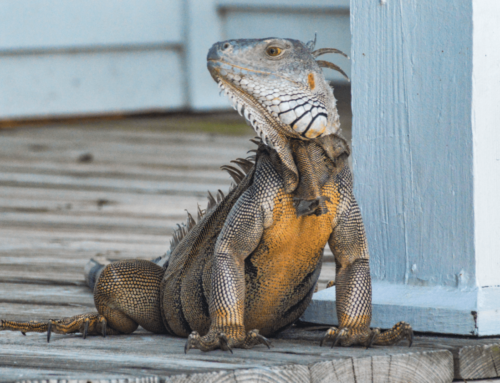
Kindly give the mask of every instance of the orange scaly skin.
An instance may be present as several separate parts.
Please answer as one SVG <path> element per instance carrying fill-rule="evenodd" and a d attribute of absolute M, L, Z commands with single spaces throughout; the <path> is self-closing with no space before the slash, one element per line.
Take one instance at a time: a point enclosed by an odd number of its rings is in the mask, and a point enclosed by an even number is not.
<path fill-rule="evenodd" d="M 323 195 L 329 197 L 331 202 L 326 202 L 329 213 L 319 216 L 314 215 L 297 217 L 293 203 L 293 197 L 280 189 L 274 199 L 273 224 L 264 232 L 261 242 L 250 258 L 248 262 L 256 272 L 253 278 L 247 278 L 246 288 L 247 294 L 245 316 L 244 322 L 247 329 L 259 329 L 263 335 L 269 336 L 278 331 L 287 324 L 282 323 L 284 318 L 290 314 L 296 320 L 297 312 L 304 311 L 299 309 L 293 314 L 286 311 L 303 301 L 299 308 L 306 307 L 310 299 L 309 293 L 304 299 L 303 294 L 290 293 L 298 287 L 305 292 L 314 289 L 321 265 L 321 258 L 323 254 L 323 249 L 332 231 L 332 225 L 339 202 L 339 195 L 333 184 L 323 186 Z"/>
<path fill-rule="evenodd" d="M 304 312 L 311 299 L 320 273 L 323 250 L 327 242 L 335 256 L 338 326 L 328 330 L 323 340 L 344 346 L 355 344 L 369 346 L 373 344 L 388 345 L 404 339 L 412 340 L 412 326 L 401 321 L 385 333 L 369 328 L 371 317 L 371 286 L 368 249 L 361 214 L 352 192 L 352 177 L 347 164 L 349 149 L 344 139 L 338 135 L 339 123 L 335 99 L 319 67 L 338 68 L 334 64 L 314 59 L 324 53 L 339 53 L 334 49 L 314 50 L 314 43 L 304 44 L 296 40 L 271 38 L 259 40 L 234 40 L 215 44 L 209 52 L 208 65 L 211 74 L 239 112 L 245 116 L 261 139 L 253 162 L 242 159 L 234 161 L 244 172 L 234 167 L 224 166 L 237 183 L 225 198 L 220 191 L 216 200 L 210 195 L 206 212 L 199 211 L 198 223 L 189 214 L 187 226 L 176 231 L 169 255 L 153 261 L 128 260 L 101 265 L 94 261 L 86 276 L 90 287 L 94 288 L 94 299 L 98 313 L 86 314 L 47 323 L 0 321 L 0 330 L 48 332 L 65 333 L 81 332 L 85 335 L 126 334 L 133 332 L 140 325 L 149 331 L 187 337 L 185 352 L 194 347 L 206 352 L 215 349 L 250 348 L 259 344 L 270 345 L 266 338 L 292 325 Z"/>

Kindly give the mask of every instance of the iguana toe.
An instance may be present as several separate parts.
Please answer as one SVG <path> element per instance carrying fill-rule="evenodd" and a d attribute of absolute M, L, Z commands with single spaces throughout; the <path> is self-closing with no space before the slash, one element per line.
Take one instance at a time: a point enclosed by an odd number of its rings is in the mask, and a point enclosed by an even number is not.
<path fill-rule="evenodd" d="M 270 341 L 265 337 L 259 334 L 259 330 L 255 329 L 248 332 L 244 342 L 242 346 L 240 347 L 248 349 L 252 348 L 257 345 L 262 344 L 266 345 L 267 346 L 269 350 L 270 349 L 272 345 Z"/>
<path fill-rule="evenodd" d="M 407 339 L 409 343 L 409 347 L 411 347 L 413 342 L 414 336 L 413 331 L 411 325 L 403 321 L 399 322 L 390 329 L 378 335 L 373 344 L 380 345 L 393 345 L 404 339 Z"/>
<path fill-rule="evenodd" d="M 332 327 L 331 328 L 327 330 L 320 343 L 320 347 L 323 347 L 324 344 L 329 341 L 333 341 L 336 339 L 338 331 L 340 330 L 336 329 L 338 328 Z"/>
<path fill-rule="evenodd" d="M 321 341 L 320 346 L 322 346 L 327 342 L 332 341 L 332 348 L 338 345 L 343 347 L 347 347 L 353 345 L 360 345 L 369 348 L 377 338 L 377 337 L 380 332 L 378 329 L 370 330 L 370 328 L 356 328 L 344 327 L 340 329 L 332 326 L 325 334 L 325 335 Z"/>

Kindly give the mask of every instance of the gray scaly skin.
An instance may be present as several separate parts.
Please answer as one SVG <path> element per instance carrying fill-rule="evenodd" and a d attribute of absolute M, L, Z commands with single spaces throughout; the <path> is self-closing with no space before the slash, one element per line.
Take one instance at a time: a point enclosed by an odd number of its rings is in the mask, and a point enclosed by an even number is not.
<path fill-rule="evenodd" d="M 340 53 L 334 49 L 313 50 L 314 44 L 288 39 L 269 38 L 260 40 L 232 40 L 215 44 L 208 53 L 208 70 L 241 115 L 245 116 L 260 138 L 253 158 L 232 161 L 241 169 L 231 166 L 222 167 L 237 181 L 226 197 L 220 191 L 216 198 L 210 195 L 208 209 L 199 212 L 197 223 L 189 214 L 187 225 L 176 232 L 169 256 L 153 261 L 126 260 L 104 265 L 94 263 L 86 275 L 93 290 L 97 312 L 43 323 L 2 321 L 0 329 L 27 331 L 45 331 L 58 333 L 82 332 L 86 334 L 129 334 L 140 325 L 153 332 L 188 337 L 185 350 L 196 348 L 205 351 L 216 349 L 250 348 L 258 344 L 270 345 L 266 338 L 292 325 L 303 313 L 309 304 L 320 273 L 323 249 L 327 242 L 334 253 L 337 268 L 336 285 L 339 326 L 328 330 L 322 342 L 331 341 L 333 345 L 390 345 L 406 338 L 411 344 L 413 333 L 410 325 L 400 322 L 384 333 L 369 328 L 371 317 L 371 286 L 368 248 L 359 208 L 352 193 L 352 177 L 347 164 L 349 148 L 339 133 L 340 126 L 334 95 L 324 78 L 321 67 L 340 69 L 333 64 L 315 59 L 324 53 Z"/>

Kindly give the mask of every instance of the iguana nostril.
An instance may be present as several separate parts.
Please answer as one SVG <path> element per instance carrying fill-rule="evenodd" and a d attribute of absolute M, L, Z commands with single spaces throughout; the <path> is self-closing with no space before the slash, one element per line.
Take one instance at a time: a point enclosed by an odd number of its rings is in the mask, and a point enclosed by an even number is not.
<path fill-rule="evenodd" d="M 222 48 L 224 48 L 221 50 L 225 50 L 229 48 L 230 46 L 231 45 L 227 42 L 225 43 L 224 43 Z"/>

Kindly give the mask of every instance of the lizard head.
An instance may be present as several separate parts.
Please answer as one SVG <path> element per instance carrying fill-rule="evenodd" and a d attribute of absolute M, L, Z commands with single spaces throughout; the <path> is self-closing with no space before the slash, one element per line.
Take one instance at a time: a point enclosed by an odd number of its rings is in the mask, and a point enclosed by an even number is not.
<path fill-rule="evenodd" d="M 324 78 L 321 67 L 327 67 L 338 70 L 345 75 L 336 65 L 323 61 L 316 61 L 316 57 L 325 53 L 342 53 L 334 49 L 321 49 L 313 52 L 314 43 L 305 44 L 297 40 L 277 38 L 230 40 L 214 44 L 208 54 L 208 69 L 220 88 L 232 102 L 234 108 L 245 117 L 266 145 L 276 148 L 281 146 L 277 136 L 307 140 L 325 136 L 337 132 L 340 126 L 336 105 L 336 101 L 331 88 Z"/>

